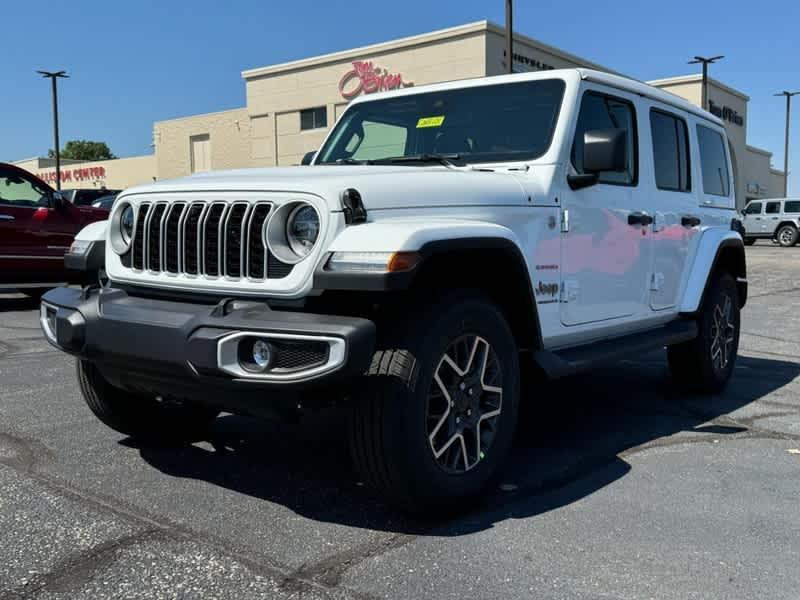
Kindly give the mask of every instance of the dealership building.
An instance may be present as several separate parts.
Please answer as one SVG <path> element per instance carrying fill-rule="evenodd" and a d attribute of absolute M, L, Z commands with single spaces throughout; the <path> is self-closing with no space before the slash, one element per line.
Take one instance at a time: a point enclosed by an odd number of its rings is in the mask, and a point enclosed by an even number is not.
<path fill-rule="evenodd" d="M 133 183 L 172 178 L 209 170 L 298 164 L 305 153 L 317 149 L 353 97 L 383 90 L 506 73 L 505 29 L 486 20 L 447 29 L 287 63 L 251 69 L 243 72 L 247 105 L 235 109 L 156 122 L 153 129 L 154 157 L 141 157 L 141 171 L 131 181 L 129 167 L 136 168 L 132 162 L 119 169 L 120 179 L 115 174 L 117 160 L 103 163 L 106 187 L 125 187 Z M 772 153 L 746 144 L 748 95 L 709 78 L 708 95 L 710 110 L 723 119 L 731 141 L 740 181 L 739 198 L 759 198 L 783 195 L 784 172 L 771 168 Z M 611 69 L 524 36 L 516 34 L 512 67 L 519 72 L 575 67 L 585 67 L 621 74 Z M 648 83 L 680 96 L 700 107 L 702 86 L 700 74 L 652 81 Z"/>

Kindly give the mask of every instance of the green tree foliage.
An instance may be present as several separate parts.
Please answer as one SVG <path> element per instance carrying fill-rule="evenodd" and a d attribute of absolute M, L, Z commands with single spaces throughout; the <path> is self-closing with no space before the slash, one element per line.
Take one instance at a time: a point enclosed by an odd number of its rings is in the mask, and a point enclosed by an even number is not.
<path fill-rule="evenodd" d="M 105 142 L 101 142 L 86 140 L 69 140 L 60 152 L 61 158 L 92 161 L 112 159 L 116 157 Z M 55 158 L 55 152 L 51 148 L 48 152 L 48 157 Z"/>

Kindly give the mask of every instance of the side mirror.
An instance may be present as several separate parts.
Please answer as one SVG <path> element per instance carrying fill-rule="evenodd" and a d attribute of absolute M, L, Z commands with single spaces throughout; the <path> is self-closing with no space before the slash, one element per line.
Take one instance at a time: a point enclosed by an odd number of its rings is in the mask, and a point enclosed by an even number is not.
<path fill-rule="evenodd" d="M 306 166 L 311 165 L 316 155 L 317 151 L 315 150 L 316 151 L 311 151 L 304 154 L 302 159 L 301 161 L 301 165 Z"/>
<path fill-rule="evenodd" d="M 66 203 L 68 202 L 64 196 L 59 192 L 57 191 L 52 194 L 52 207 L 57 210 L 61 210 L 65 208 Z"/>
<path fill-rule="evenodd" d="M 584 133 L 583 162 L 583 168 L 584 174 L 568 176 L 568 182 L 571 188 L 575 190 L 593 185 L 598 182 L 598 173 L 609 171 L 619 172 L 627 169 L 627 137 L 626 130 L 617 128 L 610 129 L 601 129 L 589 130 Z"/>

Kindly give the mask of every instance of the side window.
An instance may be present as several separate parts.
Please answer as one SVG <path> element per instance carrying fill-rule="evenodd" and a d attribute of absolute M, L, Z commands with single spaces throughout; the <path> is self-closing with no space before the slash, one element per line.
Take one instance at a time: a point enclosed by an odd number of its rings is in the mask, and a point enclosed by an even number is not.
<path fill-rule="evenodd" d="M 778 214 L 781 212 L 780 207 L 781 202 L 767 202 L 766 207 L 765 214 Z"/>
<path fill-rule="evenodd" d="M 623 185 L 636 185 L 638 175 L 635 109 L 630 102 L 594 92 L 586 92 L 583 97 L 575 133 L 571 156 L 573 165 L 578 173 L 583 173 L 584 135 L 586 131 L 598 129 L 609 129 L 616 128 L 625 130 L 627 139 L 627 167 L 625 171 L 619 172 L 606 171 L 599 174 L 599 182 Z"/>
<path fill-rule="evenodd" d="M 727 197 L 730 195 L 729 176 L 727 158 L 723 137 L 720 133 L 702 125 L 697 125 L 697 132 L 700 155 L 701 168 L 703 181 L 703 190 L 705 194 Z"/>
<path fill-rule="evenodd" d="M 784 212 L 789 213 L 800 213 L 800 201 L 794 200 L 796 201 L 786 201 L 784 207 Z"/>
<path fill-rule="evenodd" d="M 748 204 L 745 210 L 745 214 L 761 214 L 762 207 L 762 203 L 758 202 L 752 202 Z"/>
<path fill-rule="evenodd" d="M 48 206 L 49 202 L 47 190 L 40 188 L 38 184 L 21 176 L 17 173 L 13 171 L 7 171 L 0 169 L 0 204 L 24 207 L 37 207 Z"/>
<path fill-rule="evenodd" d="M 653 109 L 650 113 L 650 119 L 653 149 L 655 177 L 657 189 L 675 191 L 691 191 L 691 184 L 687 128 L 684 120 L 667 113 Z"/>

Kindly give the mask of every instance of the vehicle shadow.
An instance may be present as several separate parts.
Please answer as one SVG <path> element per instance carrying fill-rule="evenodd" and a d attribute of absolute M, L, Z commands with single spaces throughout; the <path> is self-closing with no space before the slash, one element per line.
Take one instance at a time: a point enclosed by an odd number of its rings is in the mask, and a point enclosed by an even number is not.
<path fill-rule="evenodd" d="M 38 309 L 40 304 L 40 299 L 23 295 L 16 292 L 0 292 L 0 312 L 18 312 Z"/>
<path fill-rule="evenodd" d="M 169 476 L 195 478 L 287 507 L 306 518 L 356 527 L 415 534 L 460 535 L 488 528 L 500 520 L 536 515 L 574 502 L 621 478 L 632 468 L 624 457 L 642 445 L 672 445 L 703 436 L 717 438 L 746 431 L 747 426 L 728 422 L 707 424 L 711 421 L 757 400 L 790 382 L 800 373 L 800 364 L 762 358 L 738 357 L 736 376 L 723 395 L 711 397 L 684 396 L 671 382 L 662 352 L 585 375 L 528 386 L 516 443 L 498 482 L 478 504 L 446 522 L 417 521 L 392 510 L 372 496 L 358 483 L 348 455 L 345 415 L 338 413 L 316 415 L 291 426 L 235 416 L 223 416 L 215 421 L 208 441 L 182 448 L 137 446 L 144 461 Z"/>

